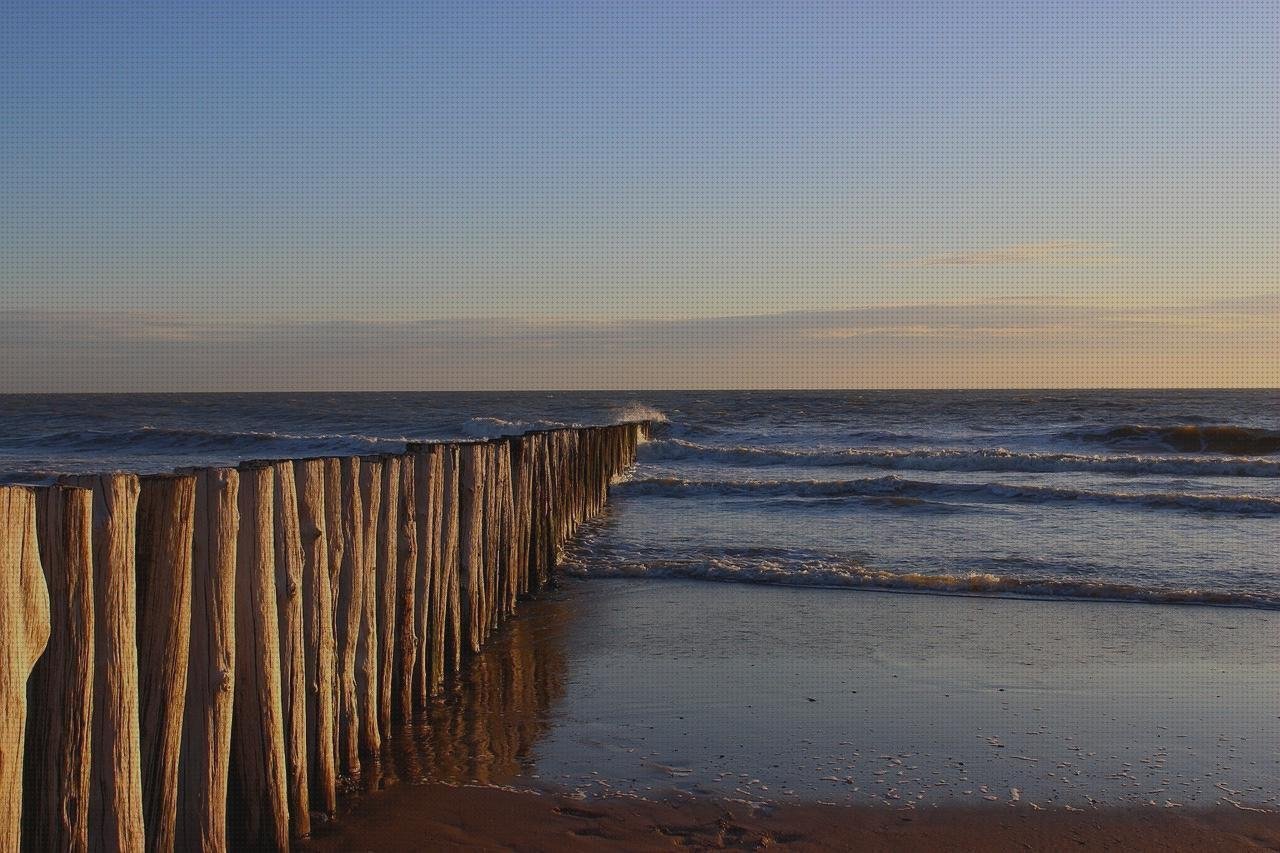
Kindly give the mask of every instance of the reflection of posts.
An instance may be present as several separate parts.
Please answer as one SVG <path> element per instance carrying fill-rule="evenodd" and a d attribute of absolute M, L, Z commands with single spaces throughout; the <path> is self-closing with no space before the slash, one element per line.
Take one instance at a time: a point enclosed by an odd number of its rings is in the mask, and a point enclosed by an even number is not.
<path fill-rule="evenodd" d="M 545 601 L 529 605 L 527 615 L 508 623 L 469 664 L 450 691 L 451 701 L 431 705 L 413 737 L 405 737 L 395 758 L 397 772 L 405 778 L 426 778 L 451 782 L 506 783 L 521 773 L 535 744 L 550 729 L 550 709 L 563 698 L 567 668 L 564 639 L 572 620 L 571 602 Z"/>

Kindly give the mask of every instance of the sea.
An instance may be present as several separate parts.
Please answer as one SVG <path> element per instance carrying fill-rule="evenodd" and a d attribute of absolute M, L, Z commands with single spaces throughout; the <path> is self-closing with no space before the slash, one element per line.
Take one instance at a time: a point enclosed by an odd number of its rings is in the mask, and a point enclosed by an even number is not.
<path fill-rule="evenodd" d="M 655 427 L 634 471 L 614 485 L 610 511 L 586 529 L 565 557 L 566 572 L 588 578 L 672 579 L 824 588 L 835 596 L 868 589 L 934 595 L 1102 600 L 1280 609 L 1280 390 L 1012 391 L 784 391 L 33 395 L 0 396 L 0 482 L 44 483 L 63 473 L 122 470 L 146 473 L 249 459 L 396 452 L 408 441 L 489 437 L 554 426 L 650 419 Z"/>
<path fill-rule="evenodd" d="M 547 427 L 647 419 L 655 426 L 636 467 L 614 483 L 607 512 L 584 526 L 566 551 L 560 587 L 525 605 L 417 722 L 401 729 L 389 757 L 363 780 L 376 791 L 389 779 L 508 785 L 591 796 L 705 795 L 753 803 L 812 801 L 893 807 L 1280 808 L 1280 392 L 1276 391 L 702 391 L 694 392 L 235 394 L 10 396 L 0 399 L 0 479 L 43 484 L 63 473 L 118 470 L 149 472 L 254 459 L 401 451 L 407 441 L 485 438 Z"/>

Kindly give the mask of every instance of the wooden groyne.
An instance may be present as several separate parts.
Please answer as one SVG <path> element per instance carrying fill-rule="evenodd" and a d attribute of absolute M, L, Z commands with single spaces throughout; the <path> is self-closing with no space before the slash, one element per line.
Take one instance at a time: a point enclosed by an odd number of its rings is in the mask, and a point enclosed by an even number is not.
<path fill-rule="evenodd" d="M 650 432 L 647 422 L 557 429 L 489 440 L 410 444 L 402 455 L 261 461 L 141 477 L 124 473 L 64 478 L 57 486 L 0 488 L 0 850 L 135 851 L 285 849 L 309 833 L 313 815 L 334 815 L 341 776 L 355 776 L 392 740 L 394 727 L 425 710 L 526 597 L 551 584 L 563 548 L 582 523 L 603 511 L 611 480 L 634 463 L 637 446 Z"/>

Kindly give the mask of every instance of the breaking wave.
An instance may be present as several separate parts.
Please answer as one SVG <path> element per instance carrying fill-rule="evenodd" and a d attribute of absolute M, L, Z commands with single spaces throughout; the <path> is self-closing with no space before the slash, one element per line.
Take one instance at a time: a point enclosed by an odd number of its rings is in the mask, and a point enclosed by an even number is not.
<path fill-rule="evenodd" d="M 1155 509 L 1178 509 L 1251 515 L 1280 515 L 1280 498 L 1249 495 L 1229 495 L 1179 492 L 1114 492 L 1019 484 L 989 483 L 946 483 L 905 479 L 892 474 L 883 477 L 847 480 L 689 480 L 667 477 L 633 479 L 620 484 L 619 488 L 630 494 L 670 497 L 735 496 L 739 497 L 862 498 L 958 499 L 989 503 L 1041 503 L 1064 502 L 1134 506 Z"/>
<path fill-rule="evenodd" d="M 1227 606 L 1280 611 L 1280 596 L 1257 592 L 1204 590 L 1195 588 L 1147 587 L 1110 581 L 1044 576 L 1015 577 L 985 572 L 942 574 L 888 571 L 827 558 L 799 558 L 780 552 L 773 554 L 760 553 L 758 548 L 740 553 L 724 552 L 639 560 L 607 559 L 586 561 L 570 558 L 565 565 L 566 571 L 582 577 L 669 578 L 789 586 L 854 589 L 906 593 L 992 597 L 1109 601 L 1160 604 Z"/>
<path fill-rule="evenodd" d="M 1268 455 L 1280 452 L 1280 431 L 1231 425 L 1213 425 L 1183 424 L 1172 426 L 1128 424 L 1097 432 L 1068 433 L 1068 437 L 1115 447 L 1139 449 L 1146 448 L 1173 450 L 1184 453 L 1217 453 L 1249 456 Z"/>
<path fill-rule="evenodd" d="M 702 444 L 671 438 L 648 443 L 641 453 L 645 461 L 703 461 L 752 466 L 778 465 L 820 467 L 856 466 L 903 470 L 1023 472 L 1091 472 L 1125 474 L 1160 474 L 1202 476 L 1280 477 L 1280 460 L 1222 457 L 1157 456 L 1133 454 L 1108 454 L 1102 455 L 1056 452 L 1024 452 L 1001 449 L 866 449 L 794 450 L 748 446 L 723 446 Z"/>

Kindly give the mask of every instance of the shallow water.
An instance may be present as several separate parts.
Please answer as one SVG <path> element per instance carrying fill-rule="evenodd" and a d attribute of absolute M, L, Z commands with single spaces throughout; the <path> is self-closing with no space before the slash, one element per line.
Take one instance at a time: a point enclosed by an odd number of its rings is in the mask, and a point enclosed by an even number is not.
<path fill-rule="evenodd" d="M 433 779 L 652 797 L 680 791 L 758 802 L 797 801 L 925 806 L 1021 803 L 1078 808 L 1148 804 L 1169 808 L 1227 803 L 1276 808 L 1280 784 L 1280 613 L 1236 609 L 1050 601 L 1006 601 L 877 592 L 835 595 L 819 590 L 671 581 L 571 582 L 550 601 L 536 602 L 477 659 L 478 666 L 454 688 L 451 699 L 401 737 L 388 769 L 401 780 Z"/>

